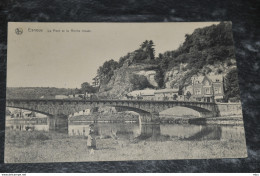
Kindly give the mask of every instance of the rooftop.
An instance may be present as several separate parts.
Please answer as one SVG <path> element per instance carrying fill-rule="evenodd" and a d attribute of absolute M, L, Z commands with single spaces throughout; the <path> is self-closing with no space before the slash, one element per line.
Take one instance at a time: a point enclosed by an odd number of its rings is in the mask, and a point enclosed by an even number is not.
<path fill-rule="evenodd" d="M 154 95 L 155 90 L 151 89 L 147 89 L 143 90 L 136 90 L 129 93 L 128 95 L 136 96 L 139 95 L 145 96 Z"/>
<path fill-rule="evenodd" d="M 213 76 L 208 76 L 209 80 L 210 78 L 212 82 L 222 82 L 223 78 L 223 75 L 211 75 Z M 220 81 L 217 81 L 218 80 Z"/>
<path fill-rule="evenodd" d="M 154 92 L 155 94 L 162 93 L 170 93 L 174 92 L 175 93 L 179 91 L 179 89 L 160 89 L 162 90 L 157 90 Z"/>

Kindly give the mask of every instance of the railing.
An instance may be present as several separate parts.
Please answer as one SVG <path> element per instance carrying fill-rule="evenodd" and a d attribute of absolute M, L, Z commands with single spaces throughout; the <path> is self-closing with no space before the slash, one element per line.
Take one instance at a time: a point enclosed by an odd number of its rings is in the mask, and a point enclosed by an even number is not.
<path fill-rule="evenodd" d="M 13 99 L 6 99 L 6 101 L 24 101 L 28 102 L 31 101 L 44 102 L 48 102 L 48 101 L 52 102 L 56 101 L 54 102 L 142 102 L 159 103 L 182 103 L 199 104 L 217 104 L 213 102 L 209 102 L 193 101 L 188 101 L 170 100 L 140 100 L 134 99 L 136 100 L 132 100 L 126 99 L 128 100 L 116 99 L 101 99 L 97 100 L 79 99 L 15 99 L 11 98 Z"/>

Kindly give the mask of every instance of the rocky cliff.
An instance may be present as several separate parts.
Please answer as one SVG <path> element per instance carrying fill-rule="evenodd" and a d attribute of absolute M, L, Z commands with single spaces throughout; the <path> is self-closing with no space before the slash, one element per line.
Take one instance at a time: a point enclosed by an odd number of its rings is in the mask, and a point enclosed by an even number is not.
<path fill-rule="evenodd" d="M 235 54 L 233 46 L 232 30 L 231 23 L 225 22 L 221 22 L 220 24 L 194 30 L 193 34 L 186 34 L 184 43 L 176 50 L 161 53 L 156 59 L 153 54 L 154 50 L 152 41 L 145 41 L 140 48 L 133 52 L 128 54 L 124 57 L 120 58 L 119 63 L 113 65 L 113 72 L 109 72 L 110 77 L 101 83 L 100 90 L 100 95 L 115 97 L 119 97 L 132 91 L 137 89 L 152 88 L 178 88 L 182 89 L 185 85 L 189 85 L 191 82 L 191 77 L 195 75 L 221 75 L 225 76 L 231 69 L 236 68 Z M 144 84 L 141 86 L 136 86 L 136 84 Z"/>
<path fill-rule="evenodd" d="M 236 64 L 235 55 L 233 44 L 231 23 L 226 22 L 222 22 L 222 23 L 199 29 L 196 29 L 193 33 L 189 35 L 187 33 L 185 42 L 176 50 L 172 51 L 169 51 L 159 55 L 160 63 L 160 69 L 163 70 L 163 83 L 162 87 L 171 88 L 175 87 L 176 88 L 180 87 L 181 89 L 184 85 L 188 85 L 191 81 L 190 78 L 195 75 L 221 75 L 225 76 L 231 69 L 236 68 Z"/>
<path fill-rule="evenodd" d="M 113 75 L 110 80 L 107 84 L 102 84 L 100 85 L 99 96 L 103 96 L 111 98 L 116 97 L 122 97 L 126 94 L 134 90 L 135 90 L 135 86 L 133 82 L 134 76 L 135 75 L 140 75 L 147 79 L 148 83 L 152 86 L 157 87 L 157 83 L 151 75 L 155 75 L 156 73 L 154 69 L 155 65 L 145 64 L 136 64 L 128 65 L 127 61 L 123 66 L 115 70 Z"/>

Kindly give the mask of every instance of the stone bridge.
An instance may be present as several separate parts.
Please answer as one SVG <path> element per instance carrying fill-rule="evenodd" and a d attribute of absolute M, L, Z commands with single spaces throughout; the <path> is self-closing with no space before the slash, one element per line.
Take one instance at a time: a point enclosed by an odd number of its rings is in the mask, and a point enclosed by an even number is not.
<path fill-rule="evenodd" d="M 129 111 L 133 111 L 139 113 L 141 122 L 148 122 L 155 121 L 159 119 L 159 112 L 177 106 L 186 107 L 194 110 L 200 113 L 200 117 L 214 117 L 218 115 L 218 110 L 216 104 L 211 102 L 203 102 L 181 101 L 160 101 L 138 100 L 84 100 L 62 99 L 6 99 L 6 107 L 10 107 L 24 109 L 41 113 L 50 116 L 50 117 L 55 116 L 62 116 L 66 117 L 80 111 L 97 107 L 101 107 L 108 106 L 114 107 Z"/>

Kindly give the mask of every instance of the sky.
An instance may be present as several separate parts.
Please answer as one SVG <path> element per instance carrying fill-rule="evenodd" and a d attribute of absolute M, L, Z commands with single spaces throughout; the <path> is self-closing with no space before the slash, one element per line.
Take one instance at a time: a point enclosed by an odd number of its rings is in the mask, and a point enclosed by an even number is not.
<path fill-rule="evenodd" d="M 7 63 L 7 87 L 47 87 L 70 88 L 79 88 L 83 82 L 92 82 L 92 78 L 96 77 L 97 69 L 106 61 L 112 59 L 118 61 L 120 57 L 124 56 L 128 53 L 138 49 L 141 43 L 146 40 L 153 40 L 155 47 L 155 52 L 156 56 L 160 53 L 177 49 L 185 40 L 185 34 L 191 34 L 196 28 L 200 28 L 214 24 L 218 24 L 218 22 L 176 23 L 13 23 L 8 23 L 8 40 Z M 15 29 L 22 29 L 22 34 L 16 34 Z"/>

